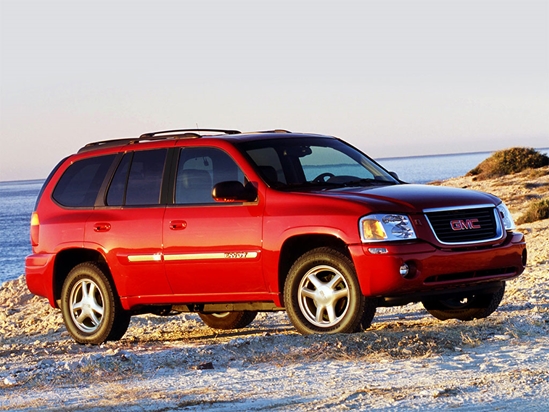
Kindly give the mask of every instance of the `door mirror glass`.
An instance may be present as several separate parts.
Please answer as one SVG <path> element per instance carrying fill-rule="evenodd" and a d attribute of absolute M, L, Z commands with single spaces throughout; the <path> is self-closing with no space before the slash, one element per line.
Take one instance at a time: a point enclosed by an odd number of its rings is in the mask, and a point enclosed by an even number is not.
<path fill-rule="evenodd" d="M 226 181 L 215 184 L 212 193 L 214 199 L 218 202 L 251 202 L 257 199 L 257 189 L 249 182 L 245 185 L 238 181 Z"/>

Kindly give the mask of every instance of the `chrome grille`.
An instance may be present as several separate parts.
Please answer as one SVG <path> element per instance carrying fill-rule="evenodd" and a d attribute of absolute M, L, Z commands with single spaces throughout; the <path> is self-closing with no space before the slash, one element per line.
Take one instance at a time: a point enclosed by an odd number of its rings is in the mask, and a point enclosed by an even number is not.
<path fill-rule="evenodd" d="M 487 207 L 465 208 L 439 209 L 434 209 L 426 210 L 425 214 L 430 225 L 436 237 L 441 243 L 451 245 L 481 243 L 500 239 L 503 234 L 500 221 L 497 215 L 497 210 L 492 205 Z"/>

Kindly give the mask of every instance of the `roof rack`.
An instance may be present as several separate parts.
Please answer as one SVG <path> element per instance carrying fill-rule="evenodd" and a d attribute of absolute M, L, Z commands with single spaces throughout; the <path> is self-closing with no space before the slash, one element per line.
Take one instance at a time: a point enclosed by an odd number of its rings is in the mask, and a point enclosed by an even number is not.
<path fill-rule="evenodd" d="M 271 130 L 264 130 L 260 131 L 248 132 L 246 132 L 252 134 L 255 133 L 291 133 L 293 132 L 283 129 L 275 129 Z"/>
<path fill-rule="evenodd" d="M 141 141 L 149 140 L 176 139 L 180 139 L 199 138 L 203 136 L 199 132 L 211 132 L 229 134 L 240 134 L 241 132 L 237 130 L 211 129 L 178 129 L 174 130 L 170 130 L 146 133 L 141 135 L 139 138 L 123 138 L 100 141 L 88 143 L 79 150 L 78 153 L 85 152 L 102 148 L 135 144 Z"/>
<path fill-rule="evenodd" d="M 146 133 L 141 135 L 138 139 L 153 140 L 155 137 L 159 139 L 166 138 L 196 137 L 201 137 L 200 132 L 213 132 L 227 134 L 240 134 L 241 132 L 237 130 L 213 129 L 176 129 L 174 130 L 169 130 L 154 132 Z"/>
<path fill-rule="evenodd" d="M 119 139 L 114 139 L 102 141 L 92 142 L 87 144 L 78 150 L 78 153 L 80 153 L 98 149 L 102 148 L 106 148 L 116 146 L 121 146 L 127 144 L 133 144 L 139 140 L 135 138 L 121 138 Z"/>
<path fill-rule="evenodd" d="M 129 145 L 148 140 L 150 141 L 168 139 L 189 139 L 200 138 L 203 136 L 202 132 L 211 133 L 219 133 L 231 135 L 239 134 L 243 133 L 237 130 L 217 129 L 177 129 L 145 133 L 137 138 L 123 138 L 92 142 L 87 144 L 77 151 L 80 153 L 105 148 L 119 146 Z M 272 130 L 268 130 L 249 132 L 247 133 L 291 133 L 290 131 L 283 129 L 274 129 Z"/>

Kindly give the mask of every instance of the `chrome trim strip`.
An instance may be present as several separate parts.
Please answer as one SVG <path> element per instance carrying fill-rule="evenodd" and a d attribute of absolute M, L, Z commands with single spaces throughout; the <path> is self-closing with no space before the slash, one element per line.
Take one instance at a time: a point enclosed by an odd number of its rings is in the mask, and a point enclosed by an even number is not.
<path fill-rule="evenodd" d="M 502 240 L 505 234 L 505 230 L 503 230 L 503 224 L 500 216 L 496 207 L 492 203 L 487 205 L 480 205 L 472 206 L 446 208 L 426 209 L 424 210 L 425 214 L 425 218 L 429 225 L 434 236 L 439 243 L 443 245 L 449 246 L 453 246 L 476 245 Z M 439 212 L 468 209 L 485 208 L 488 207 L 492 207 L 495 216 L 496 232 L 496 237 L 490 239 L 486 239 L 477 241 L 459 242 L 445 242 L 440 240 L 429 219 L 426 211 L 433 212 Z"/>
<path fill-rule="evenodd" d="M 128 255 L 128 258 L 127 256 L 129 262 L 161 262 L 162 260 L 162 254 L 160 253 L 154 253 L 156 254 L 144 255 Z"/>
<path fill-rule="evenodd" d="M 476 205 L 469 205 L 450 207 L 435 208 L 423 209 L 423 213 L 444 212 L 448 211 L 463 210 L 473 209 L 486 208 L 496 208 L 496 205 L 492 204 L 480 204 Z"/>
<path fill-rule="evenodd" d="M 172 254 L 164 255 L 164 261 L 177 261 L 200 260 L 222 260 L 245 259 L 254 259 L 259 256 L 259 252 L 254 251 L 252 252 L 222 252 L 200 253 L 176 254 Z"/>

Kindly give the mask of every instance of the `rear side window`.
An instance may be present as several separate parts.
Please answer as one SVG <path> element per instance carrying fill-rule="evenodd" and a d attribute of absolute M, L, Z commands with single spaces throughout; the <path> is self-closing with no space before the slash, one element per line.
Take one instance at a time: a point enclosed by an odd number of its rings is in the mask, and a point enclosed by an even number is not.
<path fill-rule="evenodd" d="M 165 161 L 166 161 L 167 149 L 162 149 L 158 150 L 138 151 L 125 154 L 114 176 L 107 194 L 107 205 L 114 206 L 119 206 L 156 205 L 160 203 L 160 198 Z"/>
<path fill-rule="evenodd" d="M 53 199 L 63 206 L 70 207 L 93 207 L 95 203 L 98 193 L 108 171 L 116 155 L 108 155 L 84 159 L 73 163 L 65 172 L 60 179 L 55 188 L 53 194 Z"/>

